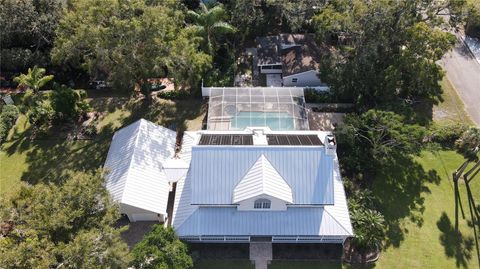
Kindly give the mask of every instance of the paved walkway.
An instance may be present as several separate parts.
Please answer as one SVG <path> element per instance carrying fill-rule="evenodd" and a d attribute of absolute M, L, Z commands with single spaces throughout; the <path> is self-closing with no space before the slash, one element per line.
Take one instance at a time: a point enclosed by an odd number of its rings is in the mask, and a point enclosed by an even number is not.
<path fill-rule="evenodd" d="M 462 41 L 460 39 L 458 43 L 452 51 L 448 53 L 442 58 L 441 63 L 446 70 L 448 79 L 450 80 L 458 92 L 465 105 L 465 109 L 475 123 L 480 127 L 480 110 L 479 106 L 480 102 L 480 65 L 472 54 Z"/>
<path fill-rule="evenodd" d="M 251 242 L 250 245 L 250 260 L 254 261 L 255 265 L 255 269 L 267 269 L 267 267 L 269 263 L 272 259 L 272 243 L 270 242 Z"/>

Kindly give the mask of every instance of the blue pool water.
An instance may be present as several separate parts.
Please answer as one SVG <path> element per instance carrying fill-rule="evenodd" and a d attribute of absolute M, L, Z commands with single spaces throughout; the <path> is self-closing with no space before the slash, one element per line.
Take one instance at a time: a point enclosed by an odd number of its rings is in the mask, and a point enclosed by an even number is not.
<path fill-rule="evenodd" d="M 234 116 L 231 121 L 231 130 L 244 130 L 246 127 L 251 126 L 259 127 L 260 126 L 268 126 L 272 130 L 295 130 L 294 125 L 294 120 L 290 114 L 286 112 L 261 112 L 247 111 L 243 111 Z"/>

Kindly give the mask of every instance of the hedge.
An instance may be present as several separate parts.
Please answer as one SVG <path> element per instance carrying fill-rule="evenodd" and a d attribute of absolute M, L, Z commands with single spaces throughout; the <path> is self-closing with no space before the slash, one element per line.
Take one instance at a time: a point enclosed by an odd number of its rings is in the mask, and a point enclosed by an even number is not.
<path fill-rule="evenodd" d="M 4 143 L 10 130 L 13 126 L 17 118 L 18 118 L 19 112 L 17 107 L 13 105 L 7 105 L 5 106 L 4 106 L 1 113 L 0 114 L 0 145 Z"/>

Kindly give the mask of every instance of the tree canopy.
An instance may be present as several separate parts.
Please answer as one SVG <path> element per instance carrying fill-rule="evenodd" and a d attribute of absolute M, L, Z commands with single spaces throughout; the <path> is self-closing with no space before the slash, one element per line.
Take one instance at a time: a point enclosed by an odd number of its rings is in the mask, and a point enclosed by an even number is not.
<path fill-rule="evenodd" d="M 212 55 L 214 54 L 216 47 L 216 40 L 215 38 L 222 34 L 231 33 L 235 32 L 235 28 L 223 20 L 226 19 L 226 13 L 222 4 L 219 4 L 209 9 L 204 3 L 200 3 L 198 12 L 191 10 L 187 11 L 190 18 L 195 24 L 195 26 L 192 26 L 197 33 L 203 37 L 207 47 L 207 51 Z"/>
<path fill-rule="evenodd" d="M 417 125 L 406 124 L 403 117 L 393 112 L 389 112 L 378 110 L 370 110 L 360 115 L 356 114 L 348 114 L 345 118 L 344 124 L 340 125 L 335 131 L 339 146 L 338 153 L 341 159 L 342 167 L 347 170 L 348 174 L 365 173 L 371 173 L 378 170 L 377 168 L 383 164 L 392 160 L 399 156 L 407 156 L 411 154 L 418 154 L 421 149 L 421 143 L 425 133 L 424 128 Z"/>
<path fill-rule="evenodd" d="M 0 26 L 2 36 L 0 40 L 1 55 L 0 68 L 3 72 L 7 71 L 12 72 L 20 72 L 35 64 L 45 66 L 49 61 L 49 52 L 53 44 L 55 36 L 55 30 L 62 13 L 63 3 L 66 1 L 56 0 L 25 0 L 21 1 L 13 0 L 2 0 L 0 6 Z"/>
<path fill-rule="evenodd" d="M 321 67 L 321 76 L 333 89 L 338 95 L 350 98 L 363 109 L 371 108 L 381 103 L 402 101 L 410 103 L 420 100 L 440 100 L 442 91 L 439 83 L 444 74 L 441 67 L 435 63 L 455 44 L 455 36 L 444 30 L 451 26 L 447 22 L 454 24 L 462 17 L 462 1 L 437 1 L 429 0 L 395 1 L 335 0 L 329 2 L 314 18 L 318 39 L 335 45 L 330 54 L 324 57 L 324 63 Z M 449 12 L 449 22 L 441 16 L 442 12 Z"/>
<path fill-rule="evenodd" d="M 183 242 L 179 240 L 174 231 L 171 227 L 166 228 L 160 225 L 154 225 L 151 231 L 133 248 L 132 252 L 133 260 L 131 264 L 134 268 L 138 269 L 142 268 L 147 269 L 161 269 L 165 268 L 186 269 L 191 268 L 193 265 L 192 258 L 188 255 L 187 246 Z"/>
<path fill-rule="evenodd" d="M 200 38 L 195 37 L 193 31 L 185 27 L 184 22 L 185 12 L 179 2 L 174 0 L 158 1 L 132 0 L 133 1 L 115 0 L 98 1 L 94 0 L 81 0 L 73 2 L 60 22 L 52 55 L 54 62 L 81 66 L 87 70 L 92 77 L 103 79 L 102 75 L 112 82 L 115 88 L 132 89 L 135 83 L 142 85 L 148 78 L 169 77 L 194 84 L 199 81 L 202 74 L 210 65 L 211 57 L 199 51 Z"/>
<path fill-rule="evenodd" d="M 128 250 L 126 244 L 121 241 L 119 231 L 111 227 L 119 217 L 118 207 L 111 201 L 108 193 L 103 184 L 103 177 L 98 173 L 80 173 L 67 175 L 63 180 L 63 184 L 58 185 L 41 183 L 34 186 L 22 184 L 17 191 L 2 199 L 0 206 L 0 222 L 1 226 L 0 245 L 0 268 L 59 268 L 64 267 L 87 268 L 125 268 L 128 261 Z"/>

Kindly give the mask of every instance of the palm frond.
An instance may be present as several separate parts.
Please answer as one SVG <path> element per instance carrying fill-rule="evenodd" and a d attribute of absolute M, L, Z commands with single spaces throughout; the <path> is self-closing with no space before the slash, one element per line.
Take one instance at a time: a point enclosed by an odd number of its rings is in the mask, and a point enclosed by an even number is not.
<path fill-rule="evenodd" d="M 219 21 L 225 18 L 225 11 L 223 5 L 218 5 L 208 10 L 207 14 L 212 20 L 213 21 Z"/>
<path fill-rule="evenodd" d="M 38 89 L 39 89 L 46 85 L 49 81 L 53 80 L 54 76 L 52 75 L 47 75 L 49 76 L 44 76 L 38 79 L 37 84 Z"/>
<path fill-rule="evenodd" d="M 198 21 L 201 15 L 198 13 L 192 10 L 188 10 L 187 13 L 187 18 L 188 18 L 196 22 Z"/>
<path fill-rule="evenodd" d="M 212 27 L 216 32 L 223 33 L 232 33 L 236 32 L 236 28 L 229 24 L 225 22 L 216 22 Z"/>

